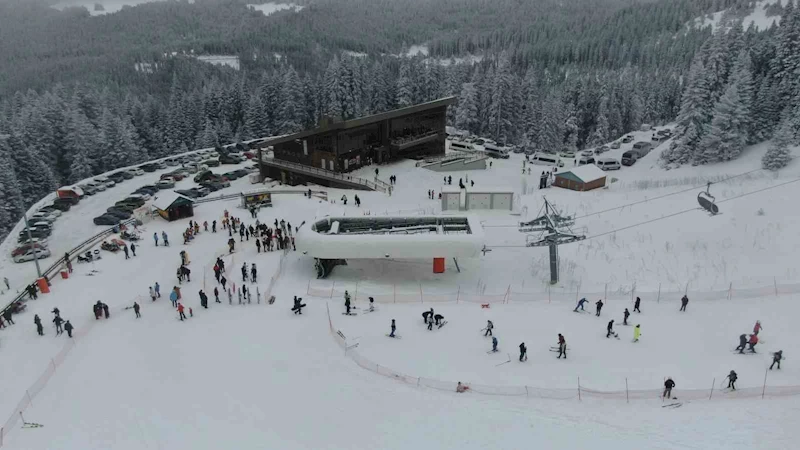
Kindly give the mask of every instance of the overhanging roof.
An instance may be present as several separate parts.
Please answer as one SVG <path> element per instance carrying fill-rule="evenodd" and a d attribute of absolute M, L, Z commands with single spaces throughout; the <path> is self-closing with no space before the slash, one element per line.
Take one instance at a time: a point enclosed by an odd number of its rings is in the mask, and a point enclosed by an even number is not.
<path fill-rule="evenodd" d="M 317 134 L 335 130 L 351 129 L 365 125 L 396 118 L 432 109 L 454 104 L 457 102 L 457 98 L 451 96 L 420 104 L 397 109 L 386 112 L 354 119 L 336 122 L 326 126 L 303 131 L 298 133 L 283 136 L 264 140 L 261 145 L 270 146 L 308 137 Z"/>
<path fill-rule="evenodd" d="M 570 178 L 571 175 L 581 182 L 586 183 L 604 178 L 606 177 L 606 173 L 593 164 L 589 164 L 573 168 L 568 171 L 555 174 L 555 177 Z"/>
<path fill-rule="evenodd" d="M 159 192 L 155 198 L 152 205 L 155 208 L 159 210 L 165 211 L 178 201 L 181 204 L 192 204 L 193 200 L 174 191 L 169 191 L 165 192 Z"/>

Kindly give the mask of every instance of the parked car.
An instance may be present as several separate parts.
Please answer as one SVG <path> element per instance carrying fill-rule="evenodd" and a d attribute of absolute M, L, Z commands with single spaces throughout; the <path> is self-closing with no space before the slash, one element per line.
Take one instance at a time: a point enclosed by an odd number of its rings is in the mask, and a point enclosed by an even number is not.
<path fill-rule="evenodd" d="M 183 173 L 184 172 L 182 172 L 176 171 L 164 174 L 161 175 L 160 180 L 164 180 L 169 178 L 175 181 L 179 181 L 183 179 L 185 177 Z"/>
<path fill-rule="evenodd" d="M 63 212 L 69 211 L 69 210 L 73 204 L 69 201 L 65 201 L 65 199 L 55 199 L 52 204 L 52 208 L 53 207 Z"/>
<path fill-rule="evenodd" d="M 151 191 L 154 193 L 160 190 L 160 187 L 157 186 L 157 184 L 153 184 L 149 185 L 145 185 L 139 188 L 144 190 Z"/>
<path fill-rule="evenodd" d="M 137 208 L 143 206 L 145 203 L 145 199 L 140 196 L 129 196 L 117 203 L 125 202 L 124 203 L 135 205 Z"/>
<path fill-rule="evenodd" d="M 125 171 L 134 177 L 137 176 L 140 176 L 144 174 L 144 171 L 140 168 L 136 167 L 136 168 L 127 169 L 127 171 Z"/>
<path fill-rule="evenodd" d="M 14 262 L 19 263 L 30 261 L 37 259 L 41 259 L 46 258 L 51 256 L 50 250 L 46 249 L 31 248 L 24 253 L 13 257 Z"/>
<path fill-rule="evenodd" d="M 569 150 L 562 150 L 559 154 L 560 157 L 572 159 L 575 157 L 575 151 Z"/>
<path fill-rule="evenodd" d="M 123 174 L 124 172 L 119 171 L 121 172 L 116 172 L 109 175 L 108 178 L 116 184 L 122 183 L 123 182 L 127 179 Z"/>
<path fill-rule="evenodd" d="M 214 181 L 206 180 L 202 182 L 201 181 L 201 186 L 207 189 L 212 192 L 216 192 L 224 187 L 220 182 Z"/>
<path fill-rule="evenodd" d="M 88 196 L 94 195 L 97 191 L 95 188 L 87 184 L 81 184 L 77 186 L 83 191 L 85 195 L 90 195 Z"/>
<path fill-rule="evenodd" d="M 218 159 L 207 159 L 202 161 L 202 164 L 207 166 L 208 167 L 216 167 L 220 166 L 220 163 Z"/>
<path fill-rule="evenodd" d="M 238 171 L 229 171 L 231 172 L 224 173 L 223 176 L 224 177 L 231 181 L 234 180 L 235 180 L 241 177 L 237 172 Z"/>
<path fill-rule="evenodd" d="M 241 154 L 247 159 L 252 159 L 255 157 L 255 153 L 251 151 L 246 151 Z"/>
<path fill-rule="evenodd" d="M 232 172 L 237 174 L 239 178 L 245 177 L 251 172 L 247 169 L 243 168 L 242 169 L 238 169 L 233 171 Z"/>
<path fill-rule="evenodd" d="M 189 173 L 197 173 L 199 170 L 199 164 L 196 162 L 190 162 L 185 165 L 184 169 Z"/>
<path fill-rule="evenodd" d="M 578 160 L 578 166 L 580 166 L 590 164 L 595 164 L 595 160 L 594 157 L 590 156 L 581 156 Z"/>
<path fill-rule="evenodd" d="M 120 218 L 114 215 L 106 213 L 100 216 L 94 218 L 93 221 L 95 225 L 107 225 L 111 226 L 119 224 L 121 220 Z"/>
<path fill-rule="evenodd" d="M 141 202 L 145 202 L 150 199 L 151 195 L 145 192 L 141 192 L 143 193 L 133 193 L 126 198 L 131 199 L 137 199 L 143 201 Z"/>
<path fill-rule="evenodd" d="M 142 171 L 150 173 L 156 171 L 158 168 L 159 167 L 155 164 L 146 164 L 141 166 L 140 167 Z"/>
<path fill-rule="evenodd" d="M 195 183 L 200 183 L 204 181 L 214 177 L 215 175 L 210 171 L 204 171 L 206 172 L 201 172 L 195 175 L 193 179 Z"/>
<path fill-rule="evenodd" d="M 32 249 L 35 248 L 38 250 L 47 250 L 46 240 L 42 241 L 37 239 L 35 242 L 30 242 L 22 244 L 18 246 L 12 251 L 11 255 L 12 257 L 17 256 L 23 254 Z"/>
<path fill-rule="evenodd" d="M 610 148 L 613 149 L 618 149 L 622 146 L 621 145 L 620 141 L 614 141 L 614 142 L 610 144 Z"/>
<path fill-rule="evenodd" d="M 594 151 L 592 150 L 583 150 L 585 151 L 581 151 L 580 155 L 583 156 L 589 157 L 594 156 Z"/>
<path fill-rule="evenodd" d="M 107 215 L 111 215 L 116 217 L 120 220 L 124 220 L 130 218 L 132 215 L 132 213 L 126 210 L 116 207 L 110 207 L 105 214 Z"/>
<path fill-rule="evenodd" d="M 164 169 L 168 166 L 167 165 L 164 161 L 157 161 L 153 163 L 152 164 L 159 170 Z"/>
<path fill-rule="evenodd" d="M 168 166 L 177 166 L 179 163 L 178 159 L 174 158 L 169 158 L 163 161 Z"/>
<path fill-rule="evenodd" d="M 639 155 L 635 150 L 631 150 L 623 153 L 621 160 L 621 164 L 625 166 L 631 166 L 639 159 Z"/>
<path fill-rule="evenodd" d="M 610 147 L 606 145 L 604 145 L 595 149 L 595 153 L 597 154 L 601 154 L 609 151 L 610 149 Z"/>
<path fill-rule="evenodd" d="M 75 197 L 65 197 L 61 198 L 58 198 L 54 199 L 53 204 L 60 203 L 65 203 L 70 205 L 74 205 L 78 203 L 79 202 L 79 198 Z"/>
<path fill-rule="evenodd" d="M 531 164 L 537 165 L 552 166 L 564 167 L 564 163 L 560 160 L 558 156 L 549 154 L 541 153 L 536 153 L 530 160 Z"/>
<path fill-rule="evenodd" d="M 47 238 L 51 235 L 49 230 L 41 230 L 34 227 L 28 227 L 28 228 L 21 230 L 18 236 L 18 242 L 27 242 L 31 238 L 38 238 L 40 239 Z M 30 231 L 30 234 L 27 232 Z"/>
<path fill-rule="evenodd" d="M 187 190 L 176 190 L 175 192 L 186 197 L 188 197 L 192 199 L 198 198 L 199 196 L 197 192 L 191 189 Z"/>
<path fill-rule="evenodd" d="M 643 141 L 639 141 L 633 145 L 632 149 L 637 152 L 640 158 L 646 155 L 650 152 L 653 147 L 650 142 Z"/>
<path fill-rule="evenodd" d="M 37 221 L 45 221 L 52 224 L 59 217 L 51 212 L 45 211 L 38 211 L 30 216 L 30 220 Z"/>
<path fill-rule="evenodd" d="M 158 191 L 156 190 L 152 190 L 145 188 L 140 188 L 130 194 L 132 195 L 130 196 L 140 195 L 143 199 L 147 200 L 151 198 L 150 197 Z"/>
<path fill-rule="evenodd" d="M 196 192 L 198 195 L 198 197 L 204 197 L 210 194 L 210 190 L 206 188 L 201 186 L 202 187 L 195 187 L 189 190 Z"/>
<path fill-rule="evenodd" d="M 172 177 L 167 177 L 156 183 L 156 187 L 157 186 L 161 189 L 165 189 L 174 188 L 175 186 L 175 181 Z"/>
<path fill-rule="evenodd" d="M 628 143 L 633 142 L 634 138 L 633 135 L 627 135 L 622 139 L 622 143 Z"/>
<path fill-rule="evenodd" d="M 116 183 L 112 180 L 104 176 L 99 176 L 94 179 L 94 182 L 101 184 L 105 186 L 108 188 L 114 187 Z"/>
<path fill-rule="evenodd" d="M 105 184 L 96 182 L 97 181 L 89 181 L 84 184 L 87 188 L 93 190 L 94 192 L 105 191 L 107 187 L 106 186 Z"/>
<path fill-rule="evenodd" d="M 58 209 L 52 206 L 43 206 L 45 207 L 41 207 L 38 211 L 39 212 L 47 213 L 55 216 L 56 217 L 60 217 L 63 213 Z"/>
<path fill-rule="evenodd" d="M 621 165 L 618 161 L 611 158 L 600 158 L 596 160 L 595 165 L 602 170 L 606 171 L 613 170 L 617 170 L 621 169 Z"/>
<path fill-rule="evenodd" d="M 224 155 L 220 155 L 219 160 L 220 164 L 238 164 L 242 161 L 238 156 L 229 154 L 222 154 Z"/>

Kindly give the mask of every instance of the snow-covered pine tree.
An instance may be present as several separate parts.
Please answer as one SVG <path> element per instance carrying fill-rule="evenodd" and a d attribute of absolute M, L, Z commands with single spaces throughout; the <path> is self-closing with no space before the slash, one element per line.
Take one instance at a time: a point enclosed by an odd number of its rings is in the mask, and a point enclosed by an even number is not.
<path fill-rule="evenodd" d="M 605 94 L 601 99 L 598 109 L 595 128 L 589 145 L 598 146 L 607 143 L 610 139 L 610 135 L 608 115 L 609 114 L 608 107 L 608 98 Z"/>
<path fill-rule="evenodd" d="M 90 153 L 90 149 L 97 148 L 103 144 L 97 131 L 80 109 L 73 109 L 69 114 L 67 121 L 67 133 L 62 143 L 64 155 L 67 159 L 69 166 L 68 179 L 70 183 L 76 183 L 93 175 L 93 165 Z"/>
<path fill-rule="evenodd" d="M 488 121 L 486 125 L 488 134 L 498 140 L 505 142 L 513 138 L 514 132 L 514 125 L 518 106 L 514 92 L 514 80 L 507 57 L 504 55 L 499 58 L 495 75 L 492 80 L 488 116 Z"/>
<path fill-rule="evenodd" d="M 284 134 L 289 134 L 298 132 L 303 129 L 304 115 L 303 106 L 304 100 L 301 81 L 294 69 L 290 65 L 284 73 L 282 90 L 281 95 L 281 114 L 280 112 L 281 123 L 279 127 L 279 133 Z"/>
<path fill-rule="evenodd" d="M 396 83 L 396 104 L 398 108 L 410 106 L 414 104 L 414 91 L 415 89 L 411 64 L 411 60 L 405 57 L 401 62 L 398 77 Z"/>
<path fill-rule="evenodd" d="M 775 37 L 776 45 L 776 51 L 771 66 L 771 72 L 778 81 L 781 92 L 783 98 L 796 98 L 800 92 L 800 7 L 790 0 L 786 5 Z"/>
<path fill-rule="evenodd" d="M 740 126 L 746 142 L 751 144 L 757 142 L 753 138 L 753 122 L 752 118 L 754 97 L 755 93 L 752 72 L 753 74 L 753 67 L 750 55 L 746 50 L 741 50 L 738 55 L 731 72 L 730 78 L 730 82 L 736 86 L 740 104 L 739 109 L 742 115 Z"/>
<path fill-rule="evenodd" d="M 325 115 L 335 118 L 342 118 L 344 113 L 343 103 L 345 95 L 342 84 L 340 63 L 338 57 L 334 56 L 329 62 L 324 75 L 324 93 L 325 105 L 323 109 Z"/>
<path fill-rule="evenodd" d="M 266 136 L 265 130 L 266 120 L 266 113 L 265 108 L 258 93 L 255 93 L 249 98 L 245 116 L 245 120 L 244 133 L 247 139 L 252 139 Z"/>
<path fill-rule="evenodd" d="M 456 108 L 456 112 L 455 127 L 461 130 L 466 130 L 474 134 L 478 132 L 479 125 L 478 116 L 477 92 L 473 83 L 464 83 L 459 98 L 458 106 Z"/>
<path fill-rule="evenodd" d="M 210 148 L 219 146 L 220 142 L 217 133 L 213 124 L 210 120 L 207 120 L 203 131 L 196 139 L 196 146 L 200 148 Z"/>
<path fill-rule="evenodd" d="M 744 126 L 747 118 L 739 94 L 739 85 L 735 82 L 731 82 L 727 87 L 724 93 L 715 106 L 713 118 L 707 133 L 702 139 L 699 147 L 699 151 L 695 153 L 694 163 L 701 164 L 733 160 L 740 155 L 746 143 L 747 130 Z"/>
<path fill-rule="evenodd" d="M 713 97 L 709 88 L 709 80 L 702 59 L 699 54 L 694 59 L 687 78 L 687 86 L 682 98 L 680 111 L 677 120 L 677 135 L 670 148 L 662 152 L 661 158 L 665 164 L 685 164 L 696 159 L 695 155 L 698 150 L 698 145 L 705 133 L 707 126 L 711 119 L 713 111 L 708 108 Z"/>
<path fill-rule="evenodd" d="M 14 226 L 23 211 L 23 202 L 22 195 L 15 171 L 13 166 L 10 147 L 8 143 L 8 136 L 0 136 L 0 198 L 2 198 L 2 202 L 0 202 L 0 236 L 4 238 Z"/>
<path fill-rule="evenodd" d="M 7 142 L 22 197 L 26 205 L 37 201 L 45 195 L 50 193 L 57 188 L 55 177 L 49 166 L 43 161 L 46 156 L 37 154 L 33 149 L 26 146 L 21 136 L 16 130 L 12 130 L 11 134 L 7 137 Z"/>
<path fill-rule="evenodd" d="M 790 145 L 792 145 L 793 137 L 792 127 L 787 114 L 779 125 L 774 137 L 767 151 L 762 158 L 762 167 L 765 169 L 775 171 L 785 167 L 791 159 L 790 149 Z"/>

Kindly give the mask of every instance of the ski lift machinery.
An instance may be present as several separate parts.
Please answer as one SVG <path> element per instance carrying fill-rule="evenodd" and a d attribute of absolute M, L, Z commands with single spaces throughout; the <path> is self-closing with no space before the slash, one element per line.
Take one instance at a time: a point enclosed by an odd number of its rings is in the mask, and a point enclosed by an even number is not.
<path fill-rule="evenodd" d="M 710 194 L 710 187 L 712 183 L 708 182 L 706 191 L 702 191 L 698 194 L 697 198 L 699 205 L 713 216 L 719 214 L 719 209 L 715 202 L 715 197 Z"/>

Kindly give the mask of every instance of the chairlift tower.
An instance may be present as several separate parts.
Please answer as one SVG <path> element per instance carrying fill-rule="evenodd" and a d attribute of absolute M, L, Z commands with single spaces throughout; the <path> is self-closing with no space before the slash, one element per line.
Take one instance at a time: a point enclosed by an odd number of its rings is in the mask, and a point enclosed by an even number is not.
<path fill-rule="evenodd" d="M 537 218 L 528 222 L 520 222 L 519 227 L 519 231 L 525 233 L 541 233 L 536 237 L 529 235 L 526 239 L 526 247 L 539 247 L 548 246 L 550 257 L 550 273 L 551 275 L 550 284 L 557 284 L 559 280 L 558 253 L 558 245 L 584 240 L 587 236 L 575 234 L 570 228 L 575 222 L 574 217 L 561 215 L 552 204 L 550 204 L 545 197 L 541 215 Z"/>

